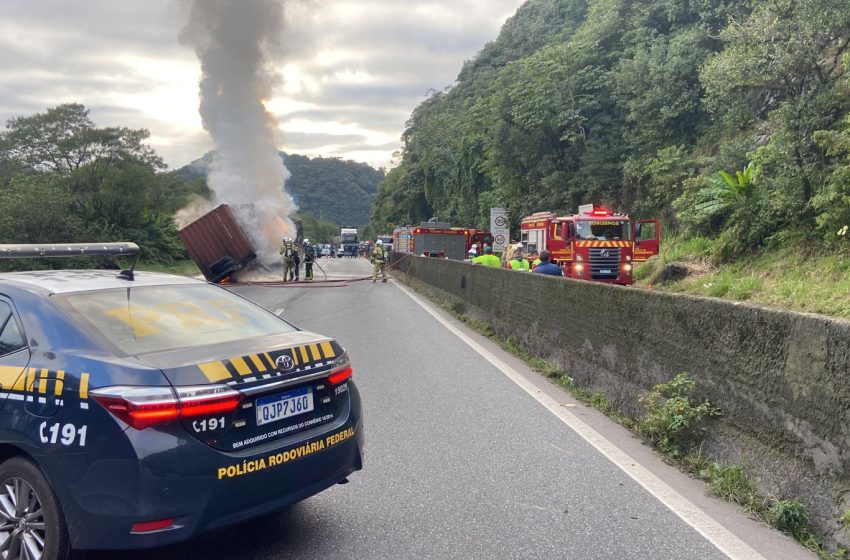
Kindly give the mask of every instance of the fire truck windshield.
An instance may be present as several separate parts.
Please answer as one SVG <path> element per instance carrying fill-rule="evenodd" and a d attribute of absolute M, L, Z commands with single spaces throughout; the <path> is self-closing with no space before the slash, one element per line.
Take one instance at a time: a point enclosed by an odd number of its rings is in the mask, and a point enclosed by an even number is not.
<path fill-rule="evenodd" d="M 578 220 L 576 223 L 576 238 L 579 240 L 630 240 L 630 224 L 628 220 L 612 220 Z"/>

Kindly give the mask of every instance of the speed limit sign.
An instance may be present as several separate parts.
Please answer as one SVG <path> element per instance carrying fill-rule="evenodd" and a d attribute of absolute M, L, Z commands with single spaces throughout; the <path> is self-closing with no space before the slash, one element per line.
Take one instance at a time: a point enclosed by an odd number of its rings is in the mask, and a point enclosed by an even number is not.
<path fill-rule="evenodd" d="M 510 225 L 507 216 L 506 210 L 502 208 L 491 208 L 491 232 L 493 235 L 493 250 L 496 252 L 503 252 L 509 240 L 510 232 Z"/>

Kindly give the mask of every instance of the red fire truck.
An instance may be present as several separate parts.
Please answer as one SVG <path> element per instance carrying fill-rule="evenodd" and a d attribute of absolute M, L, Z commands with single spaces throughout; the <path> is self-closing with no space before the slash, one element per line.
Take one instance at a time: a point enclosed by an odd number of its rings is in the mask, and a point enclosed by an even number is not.
<path fill-rule="evenodd" d="M 645 261 L 659 252 L 660 240 L 660 224 L 657 219 L 631 220 L 627 215 L 611 212 L 600 206 L 589 204 L 580 206 L 578 214 L 560 217 L 551 212 L 539 212 L 523 219 L 521 225 L 521 241 L 525 252 L 550 250 L 552 262 L 562 266 L 565 277 L 626 285 L 633 284 L 632 269 L 634 263 Z"/>
<path fill-rule="evenodd" d="M 422 222 L 419 226 L 408 228 L 397 228 L 394 232 L 394 247 L 397 251 L 414 253 L 420 255 L 461 260 L 465 259 L 473 243 L 478 243 L 479 253 L 483 248 L 484 244 L 492 245 L 493 241 L 491 233 L 471 228 L 452 227 L 449 223 L 431 222 Z"/>

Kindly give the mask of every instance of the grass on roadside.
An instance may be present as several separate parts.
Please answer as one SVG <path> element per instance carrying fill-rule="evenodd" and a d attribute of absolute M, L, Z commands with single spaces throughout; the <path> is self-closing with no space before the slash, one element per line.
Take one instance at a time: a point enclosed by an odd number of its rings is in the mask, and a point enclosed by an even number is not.
<path fill-rule="evenodd" d="M 653 289 L 663 291 L 721 298 L 738 301 L 745 301 L 770 307 L 821 314 L 850 319 L 850 256 L 835 253 L 829 254 L 814 253 L 799 247 L 790 247 L 768 251 L 727 264 L 715 265 L 711 261 L 712 239 L 699 237 L 689 238 L 673 237 L 662 245 L 661 255 L 638 267 L 635 275 L 639 285 L 648 286 L 659 271 L 669 262 L 685 262 L 693 272 L 684 280 L 665 285 L 653 284 Z"/>

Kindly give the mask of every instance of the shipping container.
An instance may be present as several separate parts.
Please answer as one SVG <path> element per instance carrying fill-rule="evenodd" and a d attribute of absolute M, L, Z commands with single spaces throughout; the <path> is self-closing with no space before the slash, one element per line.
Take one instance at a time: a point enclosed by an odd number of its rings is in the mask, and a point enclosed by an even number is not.
<path fill-rule="evenodd" d="M 256 258 L 256 252 L 251 242 L 228 205 L 222 204 L 177 232 L 189 255 L 199 268 L 207 280 L 217 283 L 239 271 Z"/>

